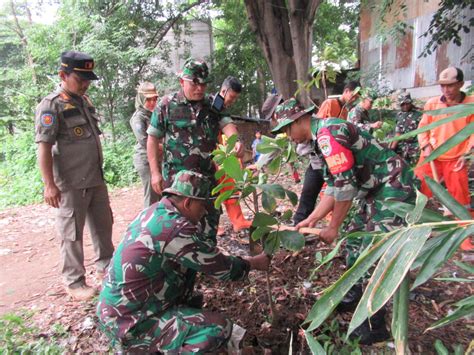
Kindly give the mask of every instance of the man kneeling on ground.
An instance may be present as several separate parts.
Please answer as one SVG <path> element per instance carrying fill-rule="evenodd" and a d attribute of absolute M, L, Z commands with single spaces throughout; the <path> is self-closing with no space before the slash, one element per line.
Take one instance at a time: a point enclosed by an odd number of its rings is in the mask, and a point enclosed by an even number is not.
<path fill-rule="evenodd" d="M 171 187 L 163 190 L 163 197 L 160 202 L 142 211 L 129 226 L 111 261 L 99 300 L 97 311 L 101 327 L 115 345 L 120 345 L 124 350 L 145 352 L 170 351 L 174 353 L 192 353 L 213 352 L 226 345 L 232 333 L 233 323 L 221 314 L 203 310 L 193 295 L 194 282 L 197 272 L 202 272 L 221 280 L 243 280 L 251 269 L 268 270 L 270 259 L 264 254 L 253 257 L 241 258 L 222 254 L 200 231 L 198 223 L 204 216 L 211 201 L 209 194 L 211 190 L 209 181 L 200 173 L 184 170 L 178 172 Z"/>

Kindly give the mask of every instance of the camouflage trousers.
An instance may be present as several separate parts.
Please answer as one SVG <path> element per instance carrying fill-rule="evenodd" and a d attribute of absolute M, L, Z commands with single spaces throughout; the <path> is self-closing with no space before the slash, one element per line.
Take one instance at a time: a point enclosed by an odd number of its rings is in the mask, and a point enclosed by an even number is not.
<path fill-rule="evenodd" d="M 388 232 L 400 227 L 403 225 L 403 220 L 385 207 L 381 201 L 393 200 L 411 203 L 415 202 L 415 193 L 407 194 L 403 194 L 397 197 L 395 193 L 394 188 L 390 186 L 385 186 L 373 196 L 368 197 L 357 202 L 358 209 L 347 229 L 348 233 L 363 231 L 372 232 L 377 231 L 384 232 Z M 347 267 L 350 268 L 355 262 L 363 250 L 372 243 L 372 237 L 368 235 L 363 237 L 351 238 L 347 240 L 345 248 L 346 262 Z"/>
<path fill-rule="evenodd" d="M 419 148 L 418 143 L 411 143 L 399 142 L 395 150 L 396 153 L 400 156 L 407 162 L 410 167 L 414 167 L 418 162 L 420 153 L 420 149 Z"/>
<path fill-rule="evenodd" d="M 148 353 L 161 351 L 170 354 L 201 354 L 207 352 L 215 352 L 226 345 L 232 333 L 232 329 L 233 325 L 231 321 L 218 313 L 206 311 L 199 309 L 175 306 L 169 309 L 163 314 L 158 317 L 151 317 L 136 326 L 128 333 L 122 343 L 124 350 L 128 353 L 143 352 Z"/>

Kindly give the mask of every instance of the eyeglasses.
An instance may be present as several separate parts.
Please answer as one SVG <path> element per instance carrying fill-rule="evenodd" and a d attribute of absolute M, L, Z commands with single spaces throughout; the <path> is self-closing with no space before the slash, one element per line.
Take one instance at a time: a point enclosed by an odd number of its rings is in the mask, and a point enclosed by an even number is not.
<path fill-rule="evenodd" d="M 207 84 L 208 83 L 203 83 L 199 82 L 199 79 L 195 78 L 194 79 L 182 78 L 182 80 L 190 82 L 192 86 L 206 86 Z"/>

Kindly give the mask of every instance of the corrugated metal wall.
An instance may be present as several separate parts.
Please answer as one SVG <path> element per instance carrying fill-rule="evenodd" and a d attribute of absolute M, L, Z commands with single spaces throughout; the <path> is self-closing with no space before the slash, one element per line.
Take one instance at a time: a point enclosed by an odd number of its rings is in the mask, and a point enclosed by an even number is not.
<path fill-rule="evenodd" d="M 473 45 L 473 33 L 462 34 L 462 46 L 459 47 L 452 43 L 441 45 L 434 53 L 427 57 L 419 57 L 430 38 L 421 36 L 428 28 L 434 12 L 432 4 L 425 6 L 426 0 L 404 1 L 408 8 L 408 13 L 414 16 L 406 21 L 412 27 L 398 43 L 389 39 L 383 44 L 378 38 L 373 27 L 377 21 L 373 18 L 374 14 L 368 10 L 361 12 L 361 41 L 360 45 L 361 61 L 361 70 L 363 75 L 374 77 L 378 76 L 386 85 L 393 89 L 420 89 L 410 91 L 417 97 L 430 96 L 432 91 L 429 87 L 435 85 L 440 72 L 448 66 L 457 66 L 463 70 L 466 81 L 472 80 L 473 68 L 471 59 L 474 54 L 472 50 L 469 56 L 464 56 Z M 464 14 L 466 18 L 464 22 L 468 23 L 468 19 L 474 16 L 474 11 L 465 9 Z M 424 14 L 423 10 L 430 10 Z M 424 87 L 427 90 L 419 90 Z"/>

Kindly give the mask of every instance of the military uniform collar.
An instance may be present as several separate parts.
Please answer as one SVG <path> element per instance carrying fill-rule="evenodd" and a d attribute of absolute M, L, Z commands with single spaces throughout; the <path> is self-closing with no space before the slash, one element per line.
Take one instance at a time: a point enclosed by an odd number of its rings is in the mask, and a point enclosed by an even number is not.
<path fill-rule="evenodd" d="M 205 102 L 205 97 L 203 100 L 197 101 L 191 101 L 186 98 L 182 89 L 178 91 L 176 95 L 176 99 L 178 103 L 189 104 L 194 105 L 199 104 L 203 104 L 204 100 Z"/>
<path fill-rule="evenodd" d="M 320 128 L 322 120 L 318 118 L 314 115 L 313 116 L 312 114 L 310 123 L 311 131 L 314 141 L 316 138 L 316 136 L 317 132 Z"/>

